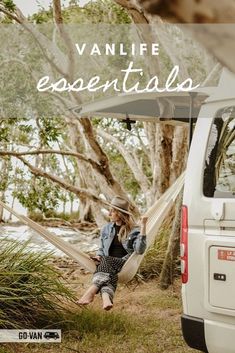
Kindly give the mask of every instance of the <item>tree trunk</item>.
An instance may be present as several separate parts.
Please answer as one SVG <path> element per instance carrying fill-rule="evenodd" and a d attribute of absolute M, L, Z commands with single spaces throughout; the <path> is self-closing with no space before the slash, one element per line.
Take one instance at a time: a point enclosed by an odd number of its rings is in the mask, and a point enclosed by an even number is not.
<path fill-rule="evenodd" d="M 172 184 L 179 176 L 185 168 L 187 159 L 188 143 L 188 128 L 187 128 L 179 126 L 174 129 L 174 135 L 172 147 L 172 160 L 170 168 L 171 169 L 170 176 L 170 184 Z"/>
<path fill-rule="evenodd" d="M 11 208 L 14 209 L 15 197 L 14 195 L 12 198 Z M 9 217 L 7 221 L 7 222 L 11 222 L 13 217 L 13 214 L 11 213 L 9 213 Z"/>
<path fill-rule="evenodd" d="M 0 222 L 1 222 L 5 221 L 3 219 L 3 212 L 4 210 L 2 206 L 0 206 Z M 4 192 L 0 192 L 0 199 L 3 200 L 4 198 Z"/>
<path fill-rule="evenodd" d="M 96 223 L 99 227 L 105 223 L 105 218 L 102 213 L 100 205 L 94 206 L 94 203 L 84 197 L 80 198 L 79 209 L 79 217 L 80 221 L 91 221 L 92 215 Z M 79 161 L 79 163 L 77 162 L 78 175 L 76 180 L 76 184 L 83 188 L 87 188 L 93 191 L 94 194 L 99 195 L 99 182 L 97 186 L 95 178 L 95 173 L 93 169 L 82 161 Z M 70 133 L 70 140 L 71 148 L 79 153 L 86 147 L 82 143 L 81 132 L 79 131 L 78 124 L 74 123 L 75 122 L 69 120 L 68 125 Z"/>
<path fill-rule="evenodd" d="M 155 139 L 156 139 L 155 163 L 155 174 L 156 178 L 154 182 L 155 182 L 154 189 L 157 190 L 157 196 L 162 195 L 169 186 L 170 176 L 170 167 L 172 159 L 172 150 L 173 128 L 172 126 L 164 125 L 157 124 Z"/>
<path fill-rule="evenodd" d="M 127 10 L 134 23 L 137 25 L 136 28 L 137 29 L 140 42 L 145 43 L 147 43 L 147 45 L 150 45 L 156 41 L 156 39 L 153 32 L 151 27 L 150 26 L 146 26 L 146 24 L 148 25 L 149 24 L 149 20 L 141 9 L 137 2 L 138 1 L 120 0 L 115 0 L 115 2 Z M 158 75 L 160 71 L 159 61 L 151 56 L 146 56 L 145 60 L 146 60 L 149 70 L 149 76 Z"/>
<path fill-rule="evenodd" d="M 7 180 L 8 182 L 8 175 L 9 171 L 10 161 L 6 159 L 3 159 L 1 165 L 1 183 L 2 181 L 3 185 L 1 185 L 0 198 L 3 201 L 5 201 L 5 193 L 7 189 L 8 185 Z M 3 218 L 3 216 L 4 210 L 2 206 L 0 206 L 0 222 L 4 221 Z"/>
<path fill-rule="evenodd" d="M 142 193 L 146 196 L 148 193 L 151 185 L 144 171 L 140 166 L 140 165 L 139 161 L 135 157 L 132 151 L 127 148 L 123 143 L 119 141 L 119 139 L 107 132 L 100 128 L 98 130 L 99 135 L 111 144 L 113 144 L 119 151 L 121 155 L 122 155 L 133 174 L 140 187 Z M 152 203 L 150 201 L 147 196 L 146 199 L 147 207 L 150 207 Z"/>
<path fill-rule="evenodd" d="M 173 282 L 175 273 L 176 263 L 177 259 L 179 255 L 180 233 L 181 216 L 181 212 L 182 198 L 183 193 L 182 190 L 177 200 L 175 208 L 175 216 L 173 224 L 171 233 L 169 239 L 168 246 L 166 254 L 161 272 L 160 277 L 160 285 L 161 289 L 167 289 Z"/>
<path fill-rule="evenodd" d="M 102 214 L 102 210 L 101 207 L 97 204 L 93 202 L 91 204 L 92 215 L 95 217 L 95 221 L 98 227 L 101 228 L 107 221 L 107 220 L 103 213 Z"/>

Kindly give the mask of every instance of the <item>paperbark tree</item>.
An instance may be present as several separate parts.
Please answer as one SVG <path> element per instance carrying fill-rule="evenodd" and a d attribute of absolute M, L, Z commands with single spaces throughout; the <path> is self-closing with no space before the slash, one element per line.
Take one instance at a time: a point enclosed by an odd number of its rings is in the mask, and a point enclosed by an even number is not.
<path fill-rule="evenodd" d="M 97 133 L 108 142 L 112 144 L 117 148 L 124 158 L 126 162 L 133 174 L 136 180 L 140 186 L 141 191 L 145 196 L 146 194 L 146 199 L 147 206 L 148 208 L 152 204 L 152 200 L 153 199 L 149 200 L 148 195 L 151 184 L 146 175 L 142 169 L 138 160 L 134 155 L 134 152 L 130 151 L 128 151 L 124 144 L 121 143 L 117 138 L 106 131 L 105 131 L 100 128 L 98 128 Z"/>
<path fill-rule="evenodd" d="M 175 129 L 167 125 L 163 125 L 147 122 L 144 126 L 149 145 L 150 156 L 149 156 L 152 172 L 152 180 L 151 191 L 148 193 L 150 201 L 152 194 L 153 199 L 160 196 L 180 174 L 185 166 L 187 151 L 187 136 L 186 129 L 180 128 Z M 146 2 L 127 0 L 114 0 L 120 5 L 125 8 L 136 25 L 147 25 L 148 30 L 145 33 L 146 26 L 140 27 L 138 31 L 142 32 L 142 38 L 146 33 L 152 42 L 159 42 L 167 54 L 173 66 L 180 64 L 181 69 L 179 75 L 180 78 L 184 79 L 189 76 L 188 69 L 180 55 L 174 46 L 174 41 L 169 39 L 169 34 L 165 34 L 166 27 L 162 26 L 163 21 L 160 16 L 152 16 L 151 12 L 146 10 L 148 9 Z M 165 118 L 171 118 L 173 113 L 168 109 L 167 102 L 159 101 L 159 105 L 161 105 L 163 110 L 162 115 Z M 149 60 L 149 64 L 155 75 L 159 73 L 160 63 L 156 69 L 156 58 L 150 56 Z M 208 74 L 212 69 L 212 62 L 208 63 L 208 59 L 205 54 L 205 58 Z M 186 158 L 180 158 L 183 154 Z M 182 53 L 183 48 L 180 49 Z"/>
<path fill-rule="evenodd" d="M 89 119 L 83 118 L 75 121 L 76 115 L 73 111 L 68 113 L 70 107 L 80 104 L 81 100 L 79 96 L 71 93 L 68 99 L 53 92 L 53 96 L 57 98 L 57 104 L 66 122 L 70 140 L 69 150 L 76 153 L 78 174 L 74 185 L 70 185 L 67 179 L 64 183 L 51 173 L 47 173 L 43 170 L 33 170 L 28 160 L 24 159 L 25 165 L 35 174 L 43 175 L 68 190 L 74 190 L 75 194 L 79 196 L 83 210 L 81 213 L 84 218 L 89 210 L 99 198 L 100 193 L 104 194 L 108 200 L 115 194 L 119 194 L 128 199 L 128 194 L 121 182 L 112 174 L 108 156 L 98 140 L 96 130 Z M 160 126 L 154 123 L 145 123 L 144 128 L 149 141 L 147 146 L 152 173 L 151 182 L 142 169 L 134 152 L 128 154 L 119 144 L 119 149 L 130 168 L 143 193 L 146 197 L 148 207 L 155 199 L 161 195 L 182 170 L 185 161 L 178 158 L 180 149 L 184 143 L 179 140 L 184 138 L 183 134 L 174 133 L 174 128 L 167 126 Z M 74 52 L 69 35 L 63 21 L 60 0 L 53 0 L 53 6 L 54 20 L 56 28 L 53 42 L 34 27 L 23 15 L 17 7 L 11 11 L 2 5 L 0 0 L 0 10 L 13 20 L 22 25 L 24 29 L 30 32 L 46 58 L 51 75 L 55 72 L 60 74 L 68 80 L 74 80 Z M 122 0 L 121 4 L 126 7 L 134 22 L 140 24 L 154 24 L 153 19 L 138 6 L 129 2 Z M 146 32 L 139 29 L 140 40 L 147 43 L 154 42 L 157 35 L 150 25 Z M 159 61 L 148 56 L 149 74 L 157 74 L 159 70 Z M 160 36 L 160 41 L 164 44 L 166 52 L 171 53 L 173 64 L 177 60 L 171 52 L 170 43 Z M 66 54 L 57 43 L 56 36 L 60 36 L 66 49 Z M 130 202 L 134 212 L 138 214 L 137 208 L 134 202 Z M 101 218 L 100 212 L 96 207 L 95 218 Z M 89 193 L 83 192 L 87 189 Z M 81 191 L 76 191 L 76 187 Z"/>
<path fill-rule="evenodd" d="M 104 195 L 109 199 L 116 193 L 128 199 L 127 193 L 119 182 L 112 174 L 110 169 L 108 156 L 104 152 L 97 140 L 96 134 L 90 120 L 87 118 L 78 119 L 72 127 L 71 121 L 77 118 L 75 113 L 71 113 L 68 117 L 68 111 L 70 107 L 81 103 L 80 96 L 71 93 L 69 101 L 58 96 L 59 105 L 64 111 L 66 122 L 70 122 L 68 127 L 72 138 L 69 142 L 73 144 L 72 149 L 85 155 L 92 156 L 94 163 L 90 163 L 92 168 L 87 169 L 87 165 L 82 168 L 83 162 L 80 157 L 79 173 L 78 178 L 78 184 L 83 184 L 83 191 L 77 193 L 81 201 L 81 215 L 85 216 L 86 212 L 83 210 L 88 210 L 93 207 L 95 218 L 102 219 L 100 209 L 91 205 L 92 200 L 98 200 L 99 196 L 97 195 L 98 189 L 91 188 L 91 184 L 97 182 L 96 174 L 99 173 L 99 177 L 106 186 Z M 74 75 L 74 50 L 69 35 L 64 27 L 60 0 L 53 0 L 53 11 L 55 24 L 57 29 L 67 48 L 67 56 L 62 52 L 55 42 L 51 43 L 47 37 L 36 29 L 23 15 L 19 9 L 15 6 L 12 10 L 7 9 L 4 5 L 0 4 L 0 10 L 14 21 L 22 25 L 24 29 L 30 32 L 41 49 L 51 68 L 51 72 L 54 70 L 59 73 L 72 82 Z M 55 176 L 49 175 L 42 170 L 40 172 L 38 168 L 34 169 L 31 164 L 24 160 L 24 162 L 34 174 L 43 175 L 51 180 L 58 183 L 67 190 L 72 190 L 76 193 L 75 187 L 71 186 L 68 187 L 68 183 L 64 183 Z M 138 210 L 135 204 L 130 199 L 130 206 L 134 213 L 138 216 Z M 90 191 L 89 193 L 83 192 L 87 187 Z M 76 138 L 73 130 L 76 124 Z M 83 142 L 78 144 L 78 140 Z"/>

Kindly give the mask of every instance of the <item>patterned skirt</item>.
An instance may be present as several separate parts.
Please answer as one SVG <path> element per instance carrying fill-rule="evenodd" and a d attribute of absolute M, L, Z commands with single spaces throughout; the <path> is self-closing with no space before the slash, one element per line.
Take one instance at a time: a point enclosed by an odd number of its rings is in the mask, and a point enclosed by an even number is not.
<path fill-rule="evenodd" d="M 117 286 L 118 278 L 118 274 L 126 261 L 121 258 L 120 258 L 109 256 L 102 256 L 101 259 L 100 263 L 97 265 L 95 273 L 94 272 L 92 283 L 96 285 L 98 288 L 98 292 L 103 293 L 108 293 L 111 301 L 113 302 L 114 293 L 115 293 Z"/>

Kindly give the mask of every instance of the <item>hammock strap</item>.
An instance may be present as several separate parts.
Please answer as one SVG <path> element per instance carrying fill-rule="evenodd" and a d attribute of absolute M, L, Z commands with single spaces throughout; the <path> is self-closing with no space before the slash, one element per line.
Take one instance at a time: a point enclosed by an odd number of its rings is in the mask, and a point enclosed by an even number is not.
<path fill-rule="evenodd" d="M 65 241 L 42 226 L 32 220 L 26 216 L 20 215 L 13 209 L 11 208 L 1 201 L 0 200 L 0 205 L 15 216 L 16 217 L 24 224 L 28 226 L 38 233 L 44 238 L 67 255 L 77 261 L 88 270 L 91 272 L 94 272 L 96 268 L 94 261 L 90 259 L 90 257 L 86 254 L 78 249 L 79 248 L 74 248 L 74 246 L 69 243 Z"/>

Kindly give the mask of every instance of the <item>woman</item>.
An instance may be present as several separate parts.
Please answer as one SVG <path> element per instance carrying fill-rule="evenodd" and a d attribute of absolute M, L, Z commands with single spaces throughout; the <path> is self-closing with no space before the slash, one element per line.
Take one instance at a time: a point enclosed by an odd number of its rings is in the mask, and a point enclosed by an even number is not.
<path fill-rule="evenodd" d="M 105 225 L 101 231 L 100 242 L 100 247 L 95 257 L 91 258 L 96 262 L 96 270 L 93 276 L 92 284 L 90 287 L 78 302 L 78 304 L 86 305 L 92 302 L 95 295 L 99 292 L 101 293 L 103 304 L 103 309 L 110 310 L 113 305 L 113 299 L 118 280 L 118 274 L 125 262 L 131 255 L 134 251 L 138 254 L 143 254 L 146 248 L 146 229 L 147 217 L 143 217 L 141 221 L 141 230 L 135 225 L 130 212 L 128 202 L 120 196 L 116 196 L 111 202 L 111 207 L 109 215 L 111 222 Z"/>

